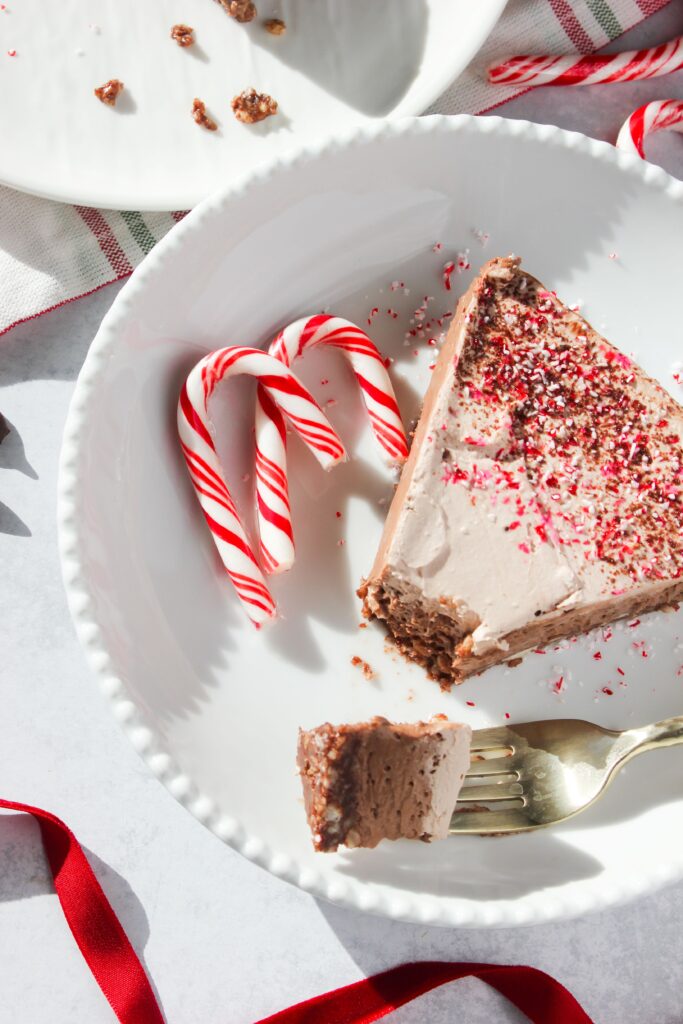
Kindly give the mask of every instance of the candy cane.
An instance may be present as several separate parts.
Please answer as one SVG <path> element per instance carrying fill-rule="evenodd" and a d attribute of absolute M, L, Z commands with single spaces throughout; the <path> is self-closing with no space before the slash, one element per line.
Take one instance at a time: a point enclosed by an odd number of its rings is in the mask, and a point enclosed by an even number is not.
<path fill-rule="evenodd" d="M 276 609 L 226 484 L 211 433 L 208 411 L 208 401 L 216 386 L 223 379 L 244 374 L 256 377 L 275 409 L 282 412 L 325 469 L 346 458 L 343 445 L 310 393 L 281 362 L 261 350 L 243 347 L 228 347 L 213 352 L 198 362 L 189 375 L 181 392 L 177 414 L 178 430 L 182 449 L 196 494 L 226 570 L 249 616 L 257 627 L 276 615 Z"/>
<path fill-rule="evenodd" d="M 565 56 L 515 56 L 489 68 L 488 75 L 489 81 L 496 84 L 523 87 L 546 85 L 586 85 L 625 82 L 662 76 L 683 68 L 683 36 L 662 45 L 637 51 L 628 51 L 613 55 Z"/>
<path fill-rule="evenodd" d="M 339 349 L 349 361 L 356 377 L 377 441 L 392 461 L 401 462 L 408 454 L 406 437 L 392 386 L 381 356 L 375 346 L 363 331 L 347 320 L 329 315 L 317 315 L 299 320 L 283 330 L 272 342 L 269 352 L 288 367 L 307 350 L 323 345 Z M 256 418 L 256 492 L 261 558 L 267 573 L 274 574 L 288 570 L 294 562 L 294 543 L 288 493 L 286 437 L 282 416 L 263 388 L 257 388 Z"/>
<path fill-rule="evenodd" d="M 620 130 L 616 143 L 617 147 L 627 152 L 636 154 L 644 158 L 644 141 L 647 136 L 655 132 L 665 129 L 672 129 L 679 132 L 683 132 L 683 102 L 676 100 L 662 100 L 651 102 L 642 106 L 632 113 Z"/>

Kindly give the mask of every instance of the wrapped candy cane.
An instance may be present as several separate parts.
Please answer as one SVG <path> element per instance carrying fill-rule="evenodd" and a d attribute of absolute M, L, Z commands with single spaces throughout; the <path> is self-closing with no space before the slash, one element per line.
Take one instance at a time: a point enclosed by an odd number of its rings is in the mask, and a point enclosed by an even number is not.
<path fill-rule="evenodd" d="M 659 77 L 683 68 L 683 37 L 679 37 L 665 44 L 638 51 L 628 51 L 614 55 L 562 56 L 515 56 L 489 68 L 488 75 L 489 81 L 495 84 L 519 87 L 528 87 L 544 85 L 563 86 L 590 85 L 623 82 Z"/>
<path fill-rule="evenodd" d="M 616 144 L 618 148 L 638 155 L 644 159 L 644 141 L 647 136 L 655 132 L 665 129 L 672 129 L 679 132 L 683 132 L 683 102 L 676 100 L 661 100 L 651 102 L 642 106 L 632 113 L 620 130 Z"/>
<path fill-rule="evenodd" d="M 269 349 L 270 354 L 288 366 L 306 351 L 322 345 L 338 348 L 349 361 L 356 377 L 376 438 L 384 452 L 395 462 L 403 461 L 408 453 L 407 440 L 391 383 L 382 359 L 376 347 L 361 329 L 343 318 L 326 315 L 317 315 L 298 320 L 283 330 L 274 340 Z M 274 574 L 288 570 L 294 562 L 294 543 L 288 493 L 286 439 L 285 429 L 281 414 L 264 389 L 257 388 L 256 418 L 256 492 L 261 558 L 267 573 Z"/>
<path fill-rule="evenodd" d="M 226 570 L 249 616 L 257 627 L 275 616 L 276 609 L 226 484 L 211 433 L 208 415 L 208 401 L 217 384 L 223 379 L 244 374 L 256 377 L 278 414 L 285 416 L 324 468 L 329 468 L 347 457 L 343 445 L 313 397 L 283 363 L 261 350 L 235 346 L 218 350 L 201 359 L 190 373 L 181 392 L 177 414 L 178 430 L 183 454 L 199 501 Z"/>

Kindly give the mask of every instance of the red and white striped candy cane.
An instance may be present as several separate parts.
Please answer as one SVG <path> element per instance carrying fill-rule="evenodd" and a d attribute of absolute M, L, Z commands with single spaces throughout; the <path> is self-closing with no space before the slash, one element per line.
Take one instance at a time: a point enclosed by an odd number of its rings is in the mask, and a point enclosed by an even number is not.
<path fill-rule="evenodd" d="M 544 85 L 563 86 L 576 86 L 626 82 L 662 76 L 683 68 L 683 36 L 662 45 L 638 51 L 628 51 L 613 55 L 563 56 L 515 56 L 489 68 L 488 75 L 489 81 L 495 84 L 519 87 L 528 87 Z"/>
<path fill-rule="evenodd" d="M 307 350 L 323 345 L 339 349 L 349 361 L 356 377 L 377 441 L 392 461 L 401 462 L 408 454 L 407 440 L 391 383 L 381 356 L 373 343 L 361 329 L 345 319 L 323 314 L 300 319 L 280 332 L 271 344 L 268 352 L 288 367 Z M 286 435 L 282 416 L 263 388 L 257 388 L 256 418 L 256 489 L 261 558 L 267 573 L 274 574 L 288 570 L 294 562 L 294 542 L 288 493 Z"/>
<path fill-rule="evenodd" d="M 286 417 L 325 469 L 346 458 L 343 445 L 313 397 L 283 363 L 259 349 L 233 346 L 215 351 L 200 360 L 190 373 L 182 389 L 178 405 L 177 420 L 182 451 L 199 501 L 226 570 L 249 616 L 257 627 L 275 616 L 276 609 L 226 484 L 211 433 L 208 411 L 208 402 L 217 384 L 224 379 L 244 374 L 256 377 L 274 407 Z"/>
<path fill-rule="evenodd" d="M 660 100 L 651 102 L 642 106 L 632 113 L 620 130 L 616 144 L 619 149 L 636 154 L 644 158 L 644 141 L 647 136 L 661 130 L 672 129 L 679 132 L 683 132 L 683 101 L 675 100 Z"/>

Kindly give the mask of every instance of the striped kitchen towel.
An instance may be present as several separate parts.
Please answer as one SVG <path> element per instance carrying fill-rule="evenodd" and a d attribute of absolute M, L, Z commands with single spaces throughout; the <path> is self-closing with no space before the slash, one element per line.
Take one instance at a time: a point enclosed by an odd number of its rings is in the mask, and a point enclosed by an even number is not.
<path fill-rule="evenodd" d="M 0 334 L 21 323 L 127 276 L 150 250 L 184 214 L 116 212 L 60 204 L 0 187 Z M 670 0 L 511 0 L 502 18 L 477 58 L 429 111 L 448 114 L 485 112 L 517 95 L 520 90 L 487 84 L 483 70 L 496 59 L 515 52 L 593 52 L 666 5 Z"/>

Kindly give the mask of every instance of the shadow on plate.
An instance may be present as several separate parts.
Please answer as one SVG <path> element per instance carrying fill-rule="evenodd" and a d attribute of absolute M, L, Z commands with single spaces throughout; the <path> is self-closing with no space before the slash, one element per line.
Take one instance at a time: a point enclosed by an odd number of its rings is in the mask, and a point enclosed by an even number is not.
<path fill-rule="evenodd" d="M 485 901 L 520 898 L 530 893 L 593 877 L 600 873 L 602 865 L 590 855 L 569 845 L 557 836 L 547 832 L 540 832 L 519 843 L 520 837 L 476 837 L 430 844 L 412 843 L 406 840 L 395 844 L 386 843 L 374 850 L 358 850 L 342 854 L 344 861 L 339 870 L 359 881 L 394 886 L 400 889 L 440 897 L 470 899 Z M 506 855 L 502 868 L 499 843 L 505 843 Z"/>
<path fill-rule="evenodd" d="M 360 0 L 329 0 L 325 3 L 312 4 L 306 0 L 291 0 L 282 7 L 287 29 L 284 35 L 276 37 L 264 31 L 254 32 L 251 38 L 254 43 L 291 68 L 308 78 L 331 95 L 365 115 L 379 117 L 386 115 L 400 102 L 419 73 L 424 53 L 428 12 L 426 0 L 393 0 L 389 6 Z"/>

